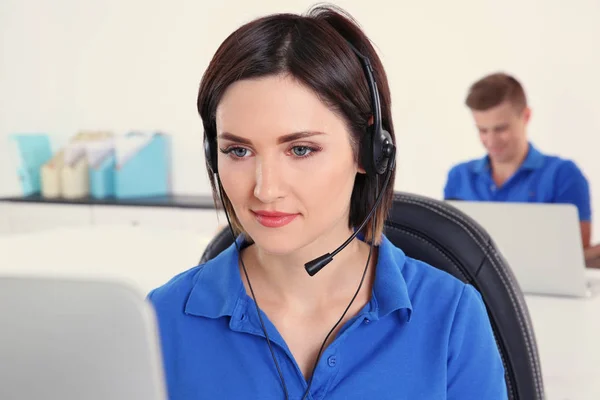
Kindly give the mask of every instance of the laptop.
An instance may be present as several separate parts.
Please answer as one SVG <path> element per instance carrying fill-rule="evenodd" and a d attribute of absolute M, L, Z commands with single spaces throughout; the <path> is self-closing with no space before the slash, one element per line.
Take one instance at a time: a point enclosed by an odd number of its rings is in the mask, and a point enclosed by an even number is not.
<path fill-rule="evenodd" d="M 480 224 L 488 233 L 511 268 L 524 293 L 560 296 L 586 297 L 596 294 L 600 289 L 600 279 L 592 278 L 586 269 L 581 237 L 580 225 L 576 206 L 568 204 L 454 201 L 446 202 L 468 215 Z"/>
<path fill-rule="evenodd" d="M 29 277 L 0 277 L 0 399 L 31 400 L 167 400 L 156 322 L 152 308 L 143 295 L 120 283 Z"/>

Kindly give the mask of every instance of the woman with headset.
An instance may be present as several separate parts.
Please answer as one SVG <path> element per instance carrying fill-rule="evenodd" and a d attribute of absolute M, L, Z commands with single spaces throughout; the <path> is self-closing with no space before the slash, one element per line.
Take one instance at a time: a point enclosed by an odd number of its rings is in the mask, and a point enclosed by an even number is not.
<path fill-rule="evenodd" d="M 214 399 L 503 399 L 507 398 L 503 367 L 482 299 L 474 288 L 433 267 L 408 257 L 381 233 L 392 200 L 395 170 L 395 139 L 390 107 L 390 93 L 384 68 L 368 38 L 347 14 L 332 8 L 318 7 L 303 16 L 287 14 L 271 15 L 249 22 L 231 34 L 219 47 L 203 77 L 198 96 L 198 108 L 204 128 L 207 167 L 213 190 L 223 203 L 235 243 L 212 260 L 180 274 L 150 293 L 159 322 L 168 388 L 171 400 Z"/>

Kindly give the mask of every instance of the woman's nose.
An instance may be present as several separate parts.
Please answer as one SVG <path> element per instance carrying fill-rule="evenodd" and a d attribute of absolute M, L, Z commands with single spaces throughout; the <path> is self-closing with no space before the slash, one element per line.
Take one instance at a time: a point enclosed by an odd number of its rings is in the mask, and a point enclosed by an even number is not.
<path fill-rule="evenodd" d="M 284 191 L 285 183 L 282 174 L 282 167 L 275 161 L 277 160 L 263 158 L 256 163 L 256 184 L 254 190 L 254 196 L 262 202 L 265 203 L 270 203 L 284 197 Z"/>

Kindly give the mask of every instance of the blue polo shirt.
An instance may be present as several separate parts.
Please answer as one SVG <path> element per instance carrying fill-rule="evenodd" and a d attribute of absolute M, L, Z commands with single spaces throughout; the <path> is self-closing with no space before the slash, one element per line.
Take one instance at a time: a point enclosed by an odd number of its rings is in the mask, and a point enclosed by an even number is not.
<path fill-rule="evenodd" d="M 572 204 L 577 207 L 580 221 L 591 221 L 590 195 L 588 181 L 574 162 L 555 156 L 546 155 L 537 150 L 530 142 L 527 156 L 517 172 L 500 187 L 497 187 L 492 178 L 492 173 L 488 156 L 456 165 L 449 171 L 444 191 L 444 199 L 449 200 L 513 202 L 560 203 Z"/>
<path fill-rule="evenodd" d="M 427 399 L 494 400 L 507 398 L 503 365 L 497 349 L 486 310 L 479 294 L 472 286 L 464 284 L 447 273 L 408 257 L 384 237 L 380 246 L 372 297 L 367 305 L 341 328 L 340 333 L 324 352 L 316 369 L 309 399 L 378 399 Z M 212 260 L 185 272 L 150 293 L 149 297 L 155 308 L 159 323 L 168 388 L 171 400 L 230 399 L 284 399 L 281 383 L 262 332 L 253 300 L 246 293 L 238 267 L 238 253 L 233 245 Z M 285 380 L 291 399 L 302 399 L 307 383 L 284 341 L 266 315 L 262 314 Z"/>

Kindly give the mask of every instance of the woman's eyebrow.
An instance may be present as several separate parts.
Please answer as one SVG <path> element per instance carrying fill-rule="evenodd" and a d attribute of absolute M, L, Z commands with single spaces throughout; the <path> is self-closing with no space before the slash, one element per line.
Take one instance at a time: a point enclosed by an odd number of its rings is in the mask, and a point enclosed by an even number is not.
<path fill-rule="evenodd" d="M 324 135 L 325 133 L 324 132 L 316 131 L 299 131 L 301 132 L 297 132 L 282 136 L 278 138 L 278 143 L 281 144 L 286 143 L 304 138 L 309 137 L 320 135 Z"/>
<path fill-rule="evenodd" d="M 251 145 L 252 143 L 249 139 L 243 138 L 228 132 L 223 132 L 217 136 L 219 137 L 217 138 L 223 139 L 242 144 Z"/>
<path fill-rule="evenodd" d="M 277 139 L 278 144 L 286 143 L 308 137 L 319 135 L 324 135 L 324 132 L 316 131 L 299 131 L 301 132 L 296 132 L 282 136 Z M 235 135 L 229 132 L 223 132 L 217 136 L 221 139 L 227 140 L 241 144 L 252 145 L 252 142 L 248 139 Z"/>

